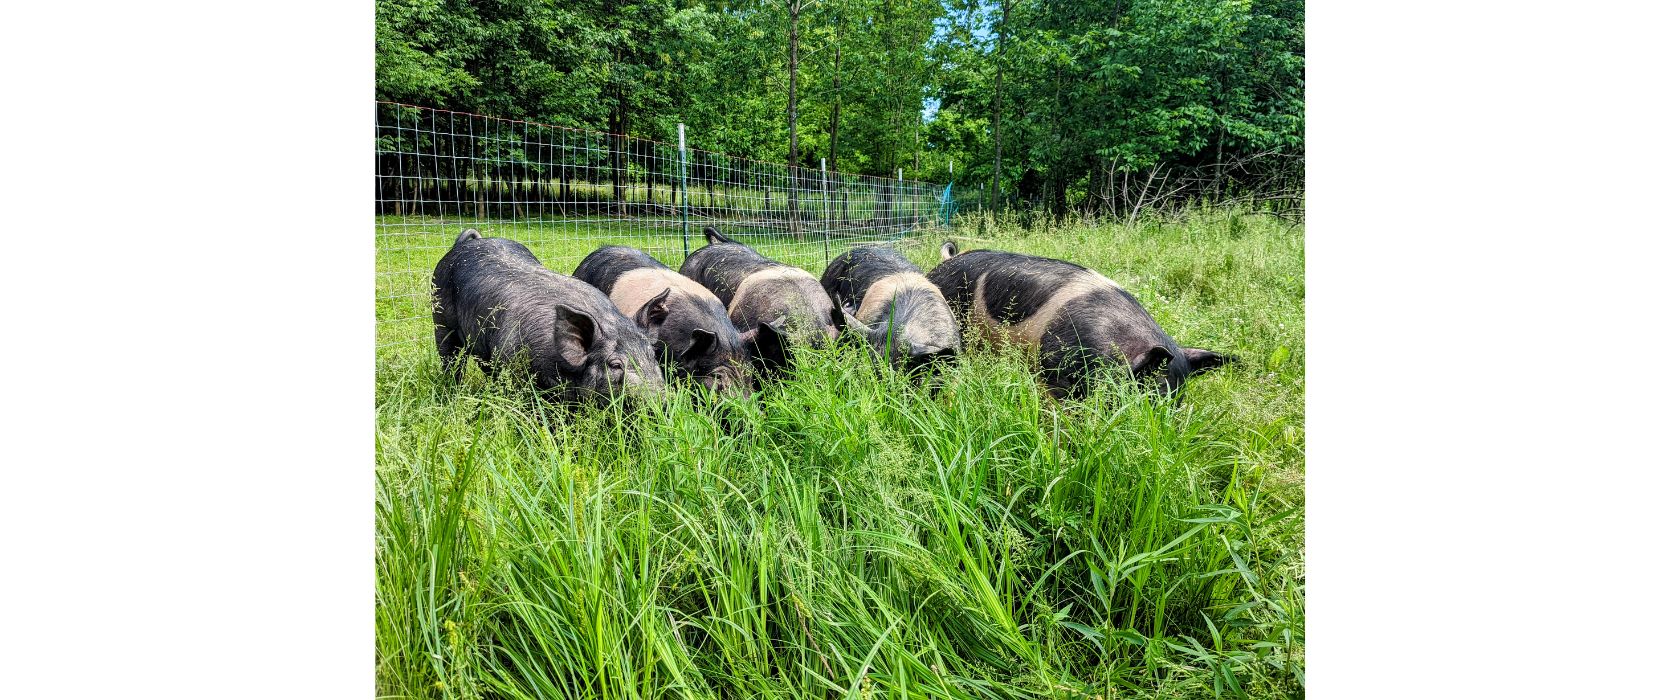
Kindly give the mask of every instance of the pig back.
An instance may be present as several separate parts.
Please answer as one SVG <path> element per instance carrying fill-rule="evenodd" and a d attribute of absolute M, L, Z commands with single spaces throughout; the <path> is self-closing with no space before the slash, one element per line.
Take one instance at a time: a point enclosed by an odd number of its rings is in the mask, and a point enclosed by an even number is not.
<path fill-rule="evenodd" d="M 694 252 L 685 259 L 679 270 L 680 274 L 695 281 L 709 290 L 727 307 L 731 305 L 740 284 L 748 276 L 765 269 L 783 265 L 764 257 L 745 245 L 734 243 L 714 243 Z"/>

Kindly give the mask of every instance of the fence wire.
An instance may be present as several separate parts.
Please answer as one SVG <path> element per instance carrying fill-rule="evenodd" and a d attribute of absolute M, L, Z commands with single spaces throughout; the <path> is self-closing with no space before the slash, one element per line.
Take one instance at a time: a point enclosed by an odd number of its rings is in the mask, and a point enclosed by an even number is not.
<path fill-rule="evenodd" d="M 891 241 L 947 224 L 956 206 L 948 185 L 842 173 L 753 160 L 647 139 L 457 112 L 381 102 L 376 105 L 376 297 L 377 345 L 381 349 L 431 340 L 430 276 L 436 264 L 463 228 L 477 228 L 486 236 L 511 238 L 525 244 L 551 269 L 568 275 L 585 255 L 603 244 L 635 245 L 676 269 L 689 252 L 705 244 L 702 228 L 710 225 L 776 259 L 817 271 L 833 256 L 861 243 Z"/>

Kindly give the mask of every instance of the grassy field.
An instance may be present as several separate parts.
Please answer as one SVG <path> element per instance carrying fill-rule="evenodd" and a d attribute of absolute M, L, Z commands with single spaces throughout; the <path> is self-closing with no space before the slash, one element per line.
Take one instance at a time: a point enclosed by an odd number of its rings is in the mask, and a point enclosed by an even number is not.
<path fill-rule="evenodd" d="M 1212 213 L 1182 223 L 1082 226 L 1031 232 L 963 227 L 951 232 L 964 248 L 988 247 L 1072 259 L 1110 276 L 1129 289 L 1179 342 L 1236 353 L 1243 364 L 1192 380 L 1179 405 L 1147 398 L 1111 376 L 1089 401 L 1059 404 L 1045 397 L 1018 353 L 981 350 L 964 355 L 936 394 L 877 367 L 860 351 L 843 347 L 802 354 L 797 377 L 743 401 L 700 410 L 683 398 L 645 412 L 563 411 L 534 398 L 528 385 L 471 374 L 460 384 L 441 376 L 429 339 L 382 349 L 376 380 L 377 682 L 381 695 L 407 697 L 962 697 L 966 698 L 1289 697 L 1304 695 L 1303 449 L 1303 231 L 1266 218 Z M 568 272 L 586 250 L 540 248 L 545 263 Z M 930 267 L 941 235 L 905 243 L 912 260 Z M 817 273 L 824 260 L 804 256 L 794 261 Z"/>

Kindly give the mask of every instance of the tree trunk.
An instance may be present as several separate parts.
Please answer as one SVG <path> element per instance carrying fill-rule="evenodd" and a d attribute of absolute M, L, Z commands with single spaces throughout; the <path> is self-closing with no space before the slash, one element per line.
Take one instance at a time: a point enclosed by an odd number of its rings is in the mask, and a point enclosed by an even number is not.
<path fill-rule="evenodd" d="M 710 167 L 710 160 L 708 159 L 705 165 L 701 166 L 702 179 L 706 190 L 707 207 L 706 208 L 706 216 L 712 216 L 716 206 L 713 184 L 713 180 L 715 176 Z"/>
<path fill-rule="evenodd" d="M 1216 206 L 1220 203 L 1222 195 L 1222 189 L 1224 177 L 1223 148 L 1223 142 L 1225 131 L 1222 125 L 1217 141 L 1216 150 L 1214 185 L 1214 194 L 1213 199 Z"/>
<path fill-rule="evenodd" d="M 616 205 L 617 216 L 628 216 L 624 176 L 625 172 L 624 154 L 627 146 L 625 133 L 627 102 L 621 87 L 616 92 L 615 108 L 612 114 L 610 131 L 613 135 L 613 148 L 611 154 L 611 175 L 614 201 Z"/>
<path fill-rule="evenodd" d="M 455 203 L 456 213 L 459 214 L 460 203 L 462 199 L 460 178 L 456 158 L 452 157 L 449 160 L 450 176 L 447 181 L 447 193 L 440 192 L 440 197 L 447 197 L 446 201 Z M 444 203 L 440 201 L 439 214 L 447 216 L 449 212 L 443 211 Z M 454 142 L 450 142 L 451 154 L 455 153 Z"/>
<path fill-rule="evenodd" d="M 1003 55 L 1007 33 L 1007 19 L 1012 2 L 1003 5 L 1001 18 L 998 27 L 998 40 L 994 58 L 996 65 L 994 85 L 993 115 L 994 167 L 991 189 L 991 208 L 995 216 L 998 209 L 999 190 L 1001 171 L 1001 99 L 1003 71 Z"/>
<path fill-rule="evenodd" d="M 788 57 L 788 97 L 789 153 L 788 160 L 789 176 L 788 205 L 790 230 L 797 235 L 801 229 L 797 214 L 797 175 L 794 171 L 798 163 L 797 118 L 797 65 L 799 0 L 789 0 L 788 4 L 790 20 Z"/>
<path fill-rule="evenodd" d="M 919 165 L 922 148 L 921 128 L 922 126 L 922 115 L 919 104 L 914 114 L 915 122 L 914 136 L 913 140 L 915 146 L 912 169 L 913 173 L 919 173 Z"/>
<path fill-rule="evenodd" d="M 883 178 L 878 188 L 877 208 L 873 229 L 879 231 L 883 229 L 890 229 L 893 201 L 892 202 L 890 180 Z"/>
<path fill-rule="evenodd" d="M 656 207 L 656 202 L 654 194 L 653 160 L 649 152 L 652 144 L 647 142 L 639 142 L 641 145 L 642 155 L 644 159 L 642 173 L 645 184 L 645 194 L 644 215 L 651 215 Z"/>
<path fill-rule="evenodd" d="M 788 51 L 788 104 L 787 108 L 789 131 L 789 151 L 788 164 L 790 168 L 797 166 L 797 152 L 798 148 L 796 124 L 797 112 L 796 84 L 798 38 L 797 25 L 799 9 L 798 0 L 790 0 L 789 5 L 790 25 Z"/>
<path fill-rule="evenodd" d="M 831 135 L 828 161 L 832 167 L 838 168 L 837 152 L 838 138 L 838 121 L 840 109 L 840 92 L 841 48 L 844 24 L 842 20 L 837 17 L 836 26 L 835 51 L 834 63 L 831 116 Z"/>
<path fill-rule="evenodd" d="M 571 193 L 570 182 L 571 172 L 563 160 L 558 167 L 559 187 L 559 209 L 563 215 L 572 213 L 573 199 Z"/>
<path fill-rule="evenodd" d="M 892 135 L 888 141 L 887 174 L 891 173 L 901 165 L 899 161 L 902 129 L 902 108 L 903 100 L 902 91 L 897 89 L 896 81 L 897 47 L 895 42 L 893 8 L 892 0 L 883 0 L 882 19 L 882 27 L 884 32 L 883 43 L 885 50 L 887 79 L 893 96 L 892 103 L 892 114 L 889 120 L 892 125 Z"/>

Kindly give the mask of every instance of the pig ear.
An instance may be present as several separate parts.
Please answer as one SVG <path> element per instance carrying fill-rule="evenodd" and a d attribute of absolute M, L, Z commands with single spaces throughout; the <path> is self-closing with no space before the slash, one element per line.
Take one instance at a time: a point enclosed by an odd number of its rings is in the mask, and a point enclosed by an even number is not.
<path fill-rule="evenodd" d="M 1236 364 L 1238 358 L 1205 349 L 1185 347 L 1181 349 L 1190 366 L 1189 374 L 1193 375 L 1213 370 L 1228 364 Z"/>
<path fill-rule="evenodd" d="M 735 243 L 735 241 L 723 235 L 715 227 L 706 226 L 703 231 L 708 244 L 729 243 Z"/>
<path fill-rule="evenodd" d="M 954 241 L 947 240 L 940 248 L 940 257 L 942 261 L 947 260 L 958 254 L 958 249 Z"/>
<path fill-rule="evenodd" d="M 749 351 L 758 362 L 767 369 L 778 370 L 787 366 L 791 359 L 789 355 L 785 333 L 780 327 L 769 322 L 760 322 L 757 327 L 743 335 L 743 340 L 748 335 L 753 336 L 748 345 Z"/>
<path fill-rule="evenodd" d="M 1134 374 L 1144 374 L 1154 371 L 1172 358 L 1170 350 L 1163 345 L 1155 345 L 1132 361 L 1131 369 Z"/>
<path fill-rule="evenodd" d="M 717 338 L 715 333 L 702 329 L 696 328 L 691 331 L 691 343 L 689 347 L 684 353 L 685 358 L 696 358 L 707 352 L 714 344 Z"/>
<path fill-rule="evenodd" d="M 858 310 L 856 305 L 846 303 L 840 299 L 840 298 L 837 293 L 830 295 L 836 307 L 845 313 L 855 315 Z"/>
<path fill-rule="evenodd" d="M 838 294 L 830 292 L 830 299 L 833 306 L 831 312 L 831 320 L 837 329 L 851 331 L 864 334 L 868 334 L 869 328 L 849 313 L 846 309 Z"/>
<path fill-rule="evenodd" d="M 760 329 L 765 329 L 765 333 L 781 333 L 785 334 L 783 327 L 785 320 L 785 315 L 769 322 L 761 322 L 756 326 L 746 331 L 741 332 L 740 336 L 743 342 L 749 344 L 755 342 L 760 334 Z"/>
<path fill-rule="evenodd" d="M 838 328 L 843 329 L 847 327 L 843 305 L 837 293 L 829 292 L 829 298 L 831 305 L 830 315 L 831 317 L 831 323 Z"/>
<path fill-rule="evenodd" d="M 870 326 L 864 323 L 851 314 L 844 311 L 839 312 L 841 324 L 838 327 L 856 334 L 860 336 L 868 336 L 873 330 Z"/>
<path fill-rule="evenodd" d="M 655 328 L 664 323 L 668 315 L 667 303 L 671 290 L 667 288 L 659 294 L 651 298 L 638 310 L 634 319 L 639 325 L 645 328 Z"/>
<path fill-rule="evenodd" d="M 554 327 L 554 340 L 562 361 L 571 367 L 581 366 L 587 359 L 590 349 L 594 344 L 596 332 L 595 322 L 589 315 L 560 303 L 555 307 L 556 315 Z"/>

